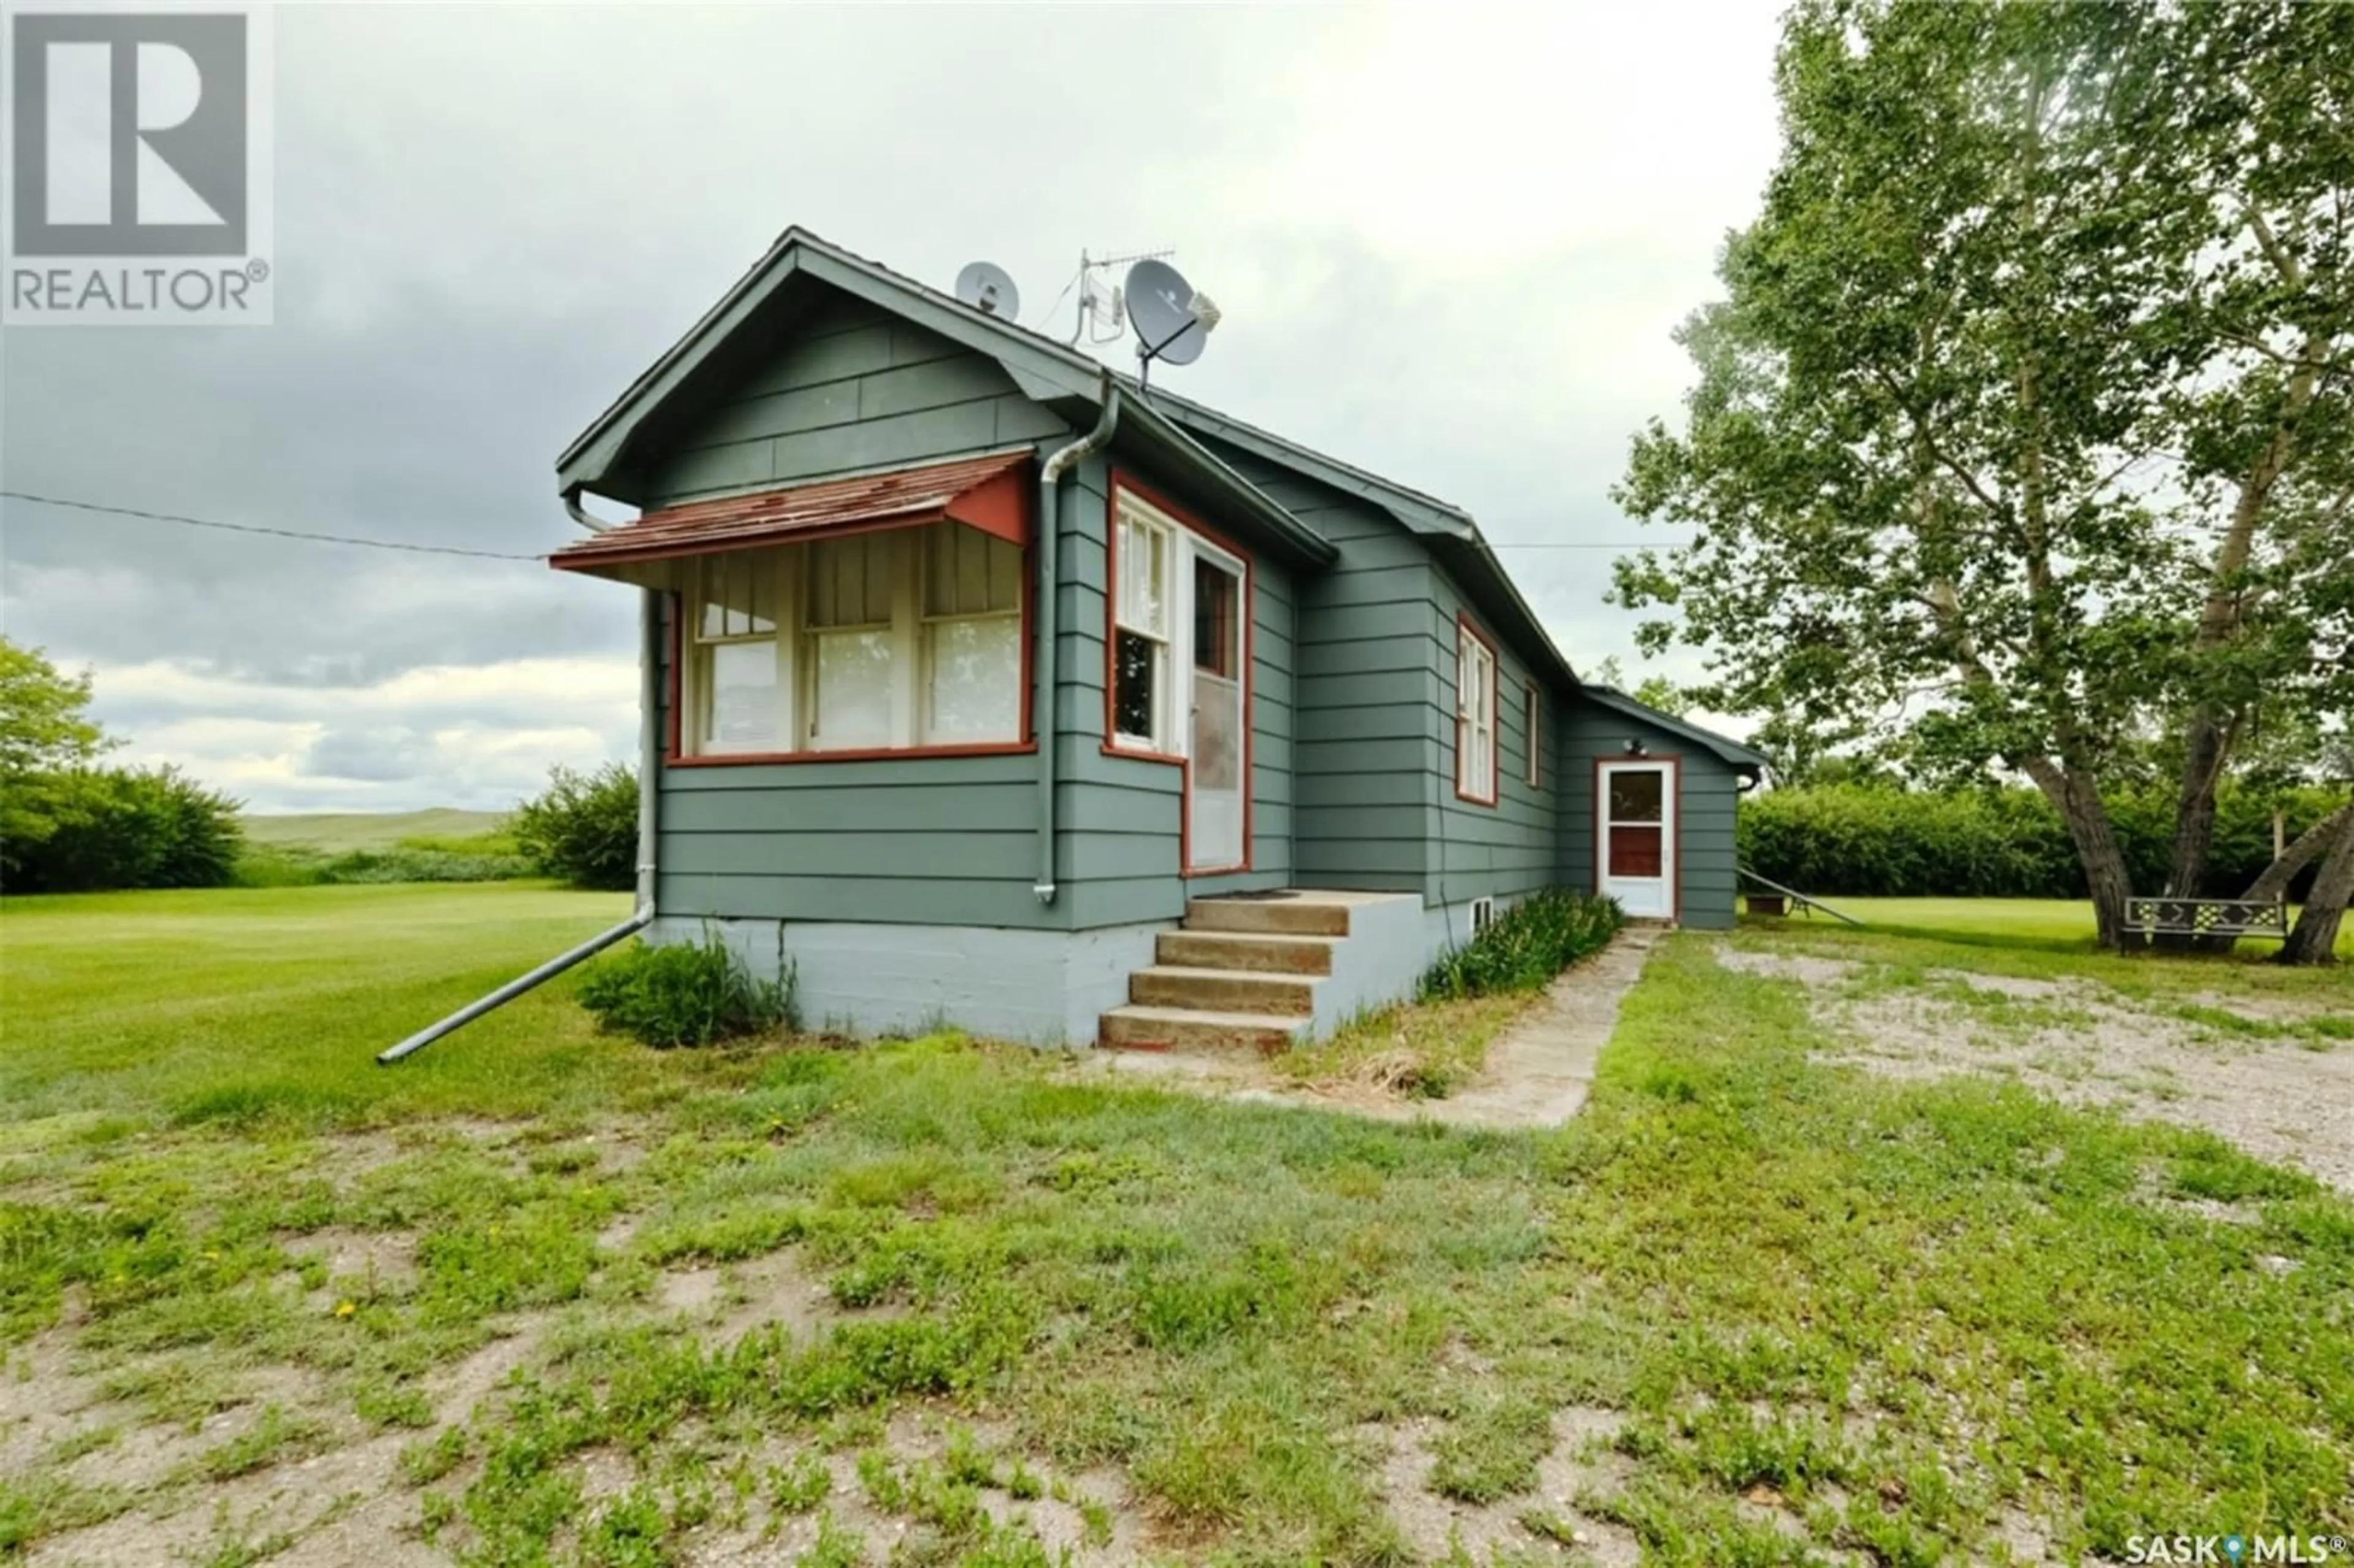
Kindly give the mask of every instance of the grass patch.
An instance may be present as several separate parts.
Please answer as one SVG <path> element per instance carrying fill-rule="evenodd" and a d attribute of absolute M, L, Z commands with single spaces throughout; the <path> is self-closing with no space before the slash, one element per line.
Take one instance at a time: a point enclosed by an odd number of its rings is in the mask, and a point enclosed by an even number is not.
<path fill-rule="evenodd" d="M 1413 1098 L 1445 1098 L 1477 1075 L 1495 1036 L 1537 1004 L 1537 998 L 1524 992 L 1440 1001 L 1400 1003 L 1355 1018 L 1323 1040 L 1267 1059 L 1276 1073 L 1301 1082 L 1332 1085 L 1357 1084 Z"/>
<path fill-rule="evenodd" d="M 41 1050 L 0 1052 L 0 1354 L 68 1351 L 125 1435 L 250 1410 L 180 1478 L 196 1542 L 220 1473 L 260 1488 L 294 1455 L 389 1433 L 423 1532 L 464 1562 L 665 1562 L 726 1519 L 789 1520 L 814 1562 L 882 1559 L 831 1513 L 830 1454 L 860 1453 L 860 1485 L 916 1562 L 1044 1563 L 1030 1531 L 989 1521 L 1007 1498 L 1076 1505 L 1097 1547 L 1130 1529 L 1140 1557 L 1390 1566 L 1411 1559 L 1381 1473 L 1395 1429 L 1427 1431 L 1437 1489 L 1553 1535 L 1579 1522 L 1531 1488 L 1565 1404 L 1618 1410 L 1625 1485 L 1572 1503 L 1636 1531 L 1648 1561 L 1701 1568 L 1861 1553 L 1892 1564 L 1995 1558 L 2007 1516 L 2033 1518 L 2071 1562 L 2173 1520 L 2225 1520 L 2252 1531 L 2346 1532 L 2354 1430 L 2354 1204 L 2214 1139 L 2064 1108 L 2010 1086 L 1889 1082 L 1831 1065 L 1801 985 L 1721 968 L 1709 938 L 1668 937 L 1627 999 L 1585 1114 L 1558 1132 L 1470 1134 L 1071 1080 L 1035 1054 L 945 1037 L 853 1051 L 773 1038 L 755 1047 L 663 1054 L 595 1033 L 559 982 L 389 1073 L 368 1054 L 395 1035 L 617 917 L 622 899 L 498 886 L 118 895 L 4 904 L 8 1019 L 40 1031 Z M 1736 940 L 1853 955 L 1893 988 L 1956 969 L 2133 979 L 2155 1009 L 2309 995 L 2317 977 L 2208 964 L 2182 989 L 2148 959 L 1751 930 Z M 824 1321 L 714 1332 L 661 1306 L 661 1270 L 716 1263 L 732 1281 L 790 1248 L 779 1307 Z M 0 1551 L 66 1535 L 138 1499 L 74 1485 L 68 1441 L 0 1483 Z M 912 1453 L 890 1436 L 917 1416 L 980 1428 Z M 1475 1033 L 1493 998 L 1421 1011 L 1444 1033 Z M 1126 1520 L 1067 1482 L 1099 1470 L 1124 1480 Z M 488 1365 L 460 1403 L 428 1404 L 461 1364 Z M 2232 1204 L 2233 1224 L 2153 1196 Z"/>

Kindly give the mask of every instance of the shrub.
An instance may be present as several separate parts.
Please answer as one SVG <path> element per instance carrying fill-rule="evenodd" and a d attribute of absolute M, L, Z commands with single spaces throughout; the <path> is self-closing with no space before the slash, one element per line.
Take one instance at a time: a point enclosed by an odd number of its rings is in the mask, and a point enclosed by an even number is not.
<path fill-rule="evenodd" d="M 1861 783 L 1765 791 L 1743 800 L 1736 827 L 1741 863 L 1765 877 L 1814 895 L 1904 897 L 2084 897 L 2085 885 L 2064 825 L 2039 792 L 2026 788 L 1928 792 Z M 2205 893 L 2229 896 L 2244 889 L 2270 863 L 2273 798 L 2229 784 L 2219 794 L 2217 825 Z M 2135 892 L 2156 893 L 2165 881 L 2175 820 L 2171 788 L 2117 792 L 2106 801 Z M 2304 789 L 2283 799 L 2285 833 L 2292 838 L 2343 800 L 2321 789 Z M 2314 874 L 2310 867 L 2291 887 L 2295 897 Z"/>
<path fill-rule="evenodd" d="M 639 789 L 634 773 L 617 761 L 586 774 L 561 766 L 552 768 L 549 786 L 542 794 L 521 804 L 508 829 L 519 852 L 545 873 L 585 888 L 620 891 L 634 886 L 638 851 Z"/>
<path fill-rule="evenodd" d="M 57 892 L 224 885 L 230 881 L 244 842 L 236 802 L 167 767 L 147 768 L 82 768 L 19 777 L 10 782 L 27 818 L 41 821 L 39 832 L 21 832 L 0 848 L 0 874 L 9 892 Z"/>
<path fill-rule="evenodd" d="M 1417 993 L 1423 1001 L 1452 1000 L 1542 988 L 1570 964 L 1604 948 L 1624 921 L 1615 900 L 1554 888 L 1533 894 L 1499 915 L 1468 944 L 1447 954 L 1424 975 Z"/>
<path fill-rule="evenodd" d="M 699 1045 L 768 1030 L 794 1027 L 794 982 L 790 966 L 777 981 L 759 980 L 713 935 L 699 943 L 636 944 L 592 967 L 580 990 L 580 1001 L 604 1031 L 623 1033 L 657 1048 Z"/>

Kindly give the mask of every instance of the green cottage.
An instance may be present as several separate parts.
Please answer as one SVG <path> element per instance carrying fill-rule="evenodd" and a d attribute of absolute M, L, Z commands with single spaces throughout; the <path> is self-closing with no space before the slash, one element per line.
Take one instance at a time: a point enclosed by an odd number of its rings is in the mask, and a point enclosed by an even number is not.
<path fill-rule="evenodd" d="M 1408 993 L 1430 959 L 1518 897 L 1554 885 L 1608 893 L 1634 916 L 1717 928 L 1734 921 L 1735 797 L 1764 760 L 1746 747 L 1576 679 L 1465 512 L 1155 387 L 794 228 L 561 455 L 558 488 L 592 535 L 556 553 L 553 565 L 643 590 L 652 853 L 641 877 L 656 942 L 718 931 L 757 968 L 794 967 L 806 1018 L 863 1035 L 941 1025 L 1045 1044 L 1282 1045 Z M 590 493 L 642 509 L 635 522 L 599 527 L 578 505 Z"/>

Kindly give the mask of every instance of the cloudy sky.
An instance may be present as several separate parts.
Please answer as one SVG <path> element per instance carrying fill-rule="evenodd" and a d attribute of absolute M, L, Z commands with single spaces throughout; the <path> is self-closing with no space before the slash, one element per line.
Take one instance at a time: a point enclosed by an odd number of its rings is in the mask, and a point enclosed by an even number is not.
<path fill-rule="evenodd" d="M 1748 220 L 1776 148 L 1770 76 L 1776 5 L 1759 4 L 1356 9 L 282 6 L 276 16 L 276 324 L 265 329 L 10 330 L 0 342 L 0 459 L 7 488 L 253 524 L 511 551 L 547 550 L 573 535 L 552 490 L 556 452 L 791 222 L 941 287 L 974 257 L 1007 266 L 1039 325 L 1080 252 L 1165 247 L 1226 313 L 1211 354 L 1179 375 L 1186 393 L 1469 507 L 1499 545 L 1633 537 L 1606 494 L 1642 420 L 1673 413 L 1688 371 L 1669 334 L 1704 298 L 1723 232 Z M 134 759 L 175 761 L 264 810 L 507 806 L 557 763 L 627 756 L 634 743 L 633 596 L 538 567 L 246 538 L 8 503 L 0 516 L 0 624 L 97 678 L 99 713 Z M 1630 656 L 1626 618 L 1601 604 L 1608 550 L 1509 550 L 1504 557 L 1573 662 Z"/>

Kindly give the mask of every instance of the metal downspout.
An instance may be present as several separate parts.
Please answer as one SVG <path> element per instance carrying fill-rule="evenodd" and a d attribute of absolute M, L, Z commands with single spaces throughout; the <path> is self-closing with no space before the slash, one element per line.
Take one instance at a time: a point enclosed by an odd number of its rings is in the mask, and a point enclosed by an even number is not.
<path fill-rule="evenodd" d="M 1038 800 L 1039 876 L 1033 891 L 1042 905 L 1052 905 L 1056 895 L 1055 861 L 1058 747 L 1056 701 L 1059 683 L 1058 590 L 1058 552 L 1060 524 L 1060 481 L 1069 469 L 1109 442 L 1119 423 L 1120 389 L 1108 368 L 1101 375 L 1101 415 L 1092 431 L 1053 453 L 1041 470 L 1037 515 L 1040 544 L 1037 625 L 1037 689 L 1034 697 L 1034 722 L 1038 749 Z"/>
<path fill-rule="evenodd" d="M 655 917 L 657 758 L 660 754 L 661 662 L 663 652 L 661 590 L 647 588 L 641 591 L 641 726 L 639 770 L 639 840 L 635 908 L 629 918 L 566 951 L 377 1054 L 377 1065 L 391 1065 L 650 925 Z M 587 514 L 572 493 L 562 497 L 567 510 L 577 523 L 592 532 L 602 532 L 606 525 Z"/>

